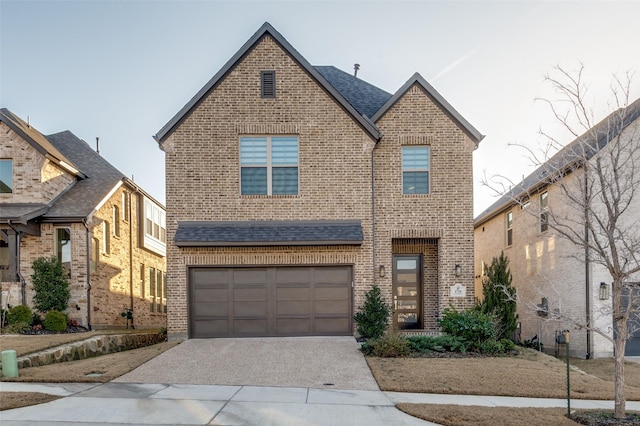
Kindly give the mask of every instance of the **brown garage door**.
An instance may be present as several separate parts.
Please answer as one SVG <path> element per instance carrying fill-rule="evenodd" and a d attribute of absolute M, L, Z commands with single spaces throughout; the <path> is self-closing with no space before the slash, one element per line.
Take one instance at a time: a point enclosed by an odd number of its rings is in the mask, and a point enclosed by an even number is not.
<path fill-rule="evenodd" d="M 352 335 L 352 309 L 351 296 L 352 268 L 348 266 L 323 266 L 315 267 L 214 268 L 191 268 L 189 272 L 189 334 L 191 338 L 220 337 L 295 336 L 318 335 Z"/>

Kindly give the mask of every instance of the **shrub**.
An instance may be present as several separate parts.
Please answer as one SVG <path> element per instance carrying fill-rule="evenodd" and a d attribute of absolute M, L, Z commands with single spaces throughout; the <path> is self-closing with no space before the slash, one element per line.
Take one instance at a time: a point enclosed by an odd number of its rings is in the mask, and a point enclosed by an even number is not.
<path fill-rule="evenodd" d="M 494 355 L 503 354 L 511 351 L 515 349 L 515 344 L 509 339 L 503 339 L 499 340 L 488 340 L 480 344 L 479 348 L 480 352 L 490 355 Z"/>
<path fill-rule="evenodd" d="M 7 317 L 7 321 L 9 326 L 14 326 L 19 324 L 23 324 L 28 327 L 32 321 L 32 311 L 28 306 L 24 305 L 18 305 L 11 308 L 8 312 Z"/>
<path fill-rule="evenodd" d="M 354 316 L 354 320 L 357 325 L 357 330 L 360 335 L 367 339 L 381 337 L 387 329 L 388 319 L 390 312 L 389 308 L 382 299 L 379 288 L 375 285 L 366 293 L 364 304 L 359 311 Z"/>
<path fill-rule="evenodd" d="M 483 291 L 484 299 L 478 307 L 482 313 L 495 315 L 496 319 L 496 325 L 497 339 L 510 338 L 517 327 L 516 316 L 516 290 L 512 286 L 512 277 L 508 266 L 509 262 L 508 258 L 502 252 L 499 257 L 493 259 L 491 264 L 487 269 L 487 276 L 483 282 Z"/>
<path fill-rule="evenodd" d="M 475 309 L 470 309 L 459 312 L 452 308 L 448 308 L 443 311 L 443 316 L 438 322 L 444 332 L 450 335 L 458 337 L 468 342 L 470 348 L 478 348 L 480 344 L 488 340 L 495 340 L 496 334 L 494 320 L 494 316 L 482 313 Z"/>
<path fill-rule="evenodd" d="M 45 316 L 44 322 L 43 324 L 46 330 L 57 332 L 61 332 L 67 330 L 67 317 L 64 313 L 54 310 L 50 310 Z"/>
<path fill-rule="evenodd" d="M 34 272 L 32 275 L 33 284 L 35 293 L 33 300 L 35 308 L 40 312 L 48 312 L 52 310 L 65 311 L 70 297 L 70 292 L 67 274 L 64 270 L 61 263 L 54 257 L 48 259 L 43 257 L 34 260 L 33 267 Z"/>
<path fill-rule="evenodd" d="M 399 333 L 388 333 L 378 338 L 369 340 L 362 345 L 361 349 L 365 355 L 381 357 L 399 357 L 409 355 L 411 352 L 411 347 L 409 341 L 406 337 Z"/>
<path fill-rule="evenodd" d="M 428 353 L 431 351 L 438 352 L 446 352 L 444 351 L 455 352 L 465 354 L 468 349 L 469 343 L 460 337 L 449 335 L 443 335 L 441 336 L 411 336 L 407 338 L 409 342 L 412 352 L 423 354 Z"/>

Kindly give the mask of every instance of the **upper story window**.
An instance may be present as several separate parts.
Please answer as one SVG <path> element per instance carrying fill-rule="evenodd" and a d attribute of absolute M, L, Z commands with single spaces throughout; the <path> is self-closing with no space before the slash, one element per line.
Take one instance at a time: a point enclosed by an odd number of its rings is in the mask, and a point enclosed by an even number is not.
<path fill-rule="evenodd" d="M 120 215 L 118 206 L 113 206 L 113 215 L 112 213 L 113 219 L 112 217 L 113 225 L 113 235 L 117 237 L 120 237 Z"/>
<path fill-rule="evenodd" d="M 298 195 L 298 138 L 294 136 L 264 136 L 262 137 L 240 137 L 240 162 L 241 170 L 240 183 L 242 195 Z"/>
<path fill-rule="evenodd" d="M 55 228 L 56 258 L 61 264 L 64 270 L 70 277 L 71 269 L 71 234 L 69 228 Z"/>
<path fill-rule="evenodd" d="M 147 197 L 143 197 L 143 201 L 144 221 L 143 232 L 141 236 L 141 243 L 143 247 L 164 256 L 166 252 L 166 241 L 167 237 L 166 232 L 166 214 L 163 208 Z"/>
<path fill-rule="evenodd" d="M 514 212 L 510 211 L 506 213 L 506 245 L 510 247 L 513 243 L 513 213 Z"/>
<path fill-rule="evenodd" d="M 539 202 L 540 204 L 540 231 L 543 232 L 547 231 L 548 227 L 548 194 L 546 190 L 545 192 L 541 193 Z"/>
<path fill-rule="evenodd" d="M 275 71 L 261 71 L 261 98 L 275 98 L 276 85 L 275 84 Z"/>
<path fill-rule="evenodd" d="M 13 174 L 12 159 L 0 159 L 0 194 L 8 194 L 13 192 Z"/>
<path fill-rule="evenodd" d="M 102 231 L 103 235 L 102 244 L 102 251 L 105 255 L 110 253 L 110 223 L 106 220 L 102 222 Z"/>
<path fill-rule="evenodd" d="M 121 209 L 122 211 L 122 220 L 128 223 L 130 211 L 130 204 L 129 195 L 127 192 L 123 192 L 122 195 Z"/>
<path fill-rule="evenodd" d="M 403 194 L 430 194 L 430 146 L 406 146 L 402 148 L 402 168 Z"/>
<path fill-rule="evenodd" d="M 92 272 L 96 272 L 98 268 L 99 258 L 99 240 L 96 238 L 92 238 L 91 247 L 91 270 Z"/>

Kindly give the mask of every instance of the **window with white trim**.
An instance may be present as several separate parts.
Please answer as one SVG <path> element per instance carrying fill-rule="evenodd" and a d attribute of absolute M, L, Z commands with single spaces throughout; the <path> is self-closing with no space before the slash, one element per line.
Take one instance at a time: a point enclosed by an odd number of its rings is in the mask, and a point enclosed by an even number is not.
<path fill-rule="evenodd" d="M 129 218 L 130 204 L 129 197 L 129 193 L 123 191 L 122 195 L 121 208 L 122 206 L 121 212 L 122 210 L 122 219 L 124 222 L 128 222 Z"/>
<path fill-rule="evenodd" d="M 403 194 L 407 195 L 420 194 L 430 194 L 430 146 L 404 146 L 402 149 L 402 174 Z"/>
<path fill-rule="evenodd" d="M 546 190 L 545 192 L 541 193 L 539 202 L 540 204 L 540 231 L 543 232 L 547 231 L 548 227 L 548 194 Z"/>
<path fill-rule="evenodd" d="M 514 212 L 510 211 L 506 213 L 506 245 L 510 247 L 513 243 L 513 213 Z"/>
<path fill-rule="evenodd" d="M 298 136 L 252 136 L 240 138 L 240 189 L 241 195 L 297 195 L 299 191 L 298 171 L 299 155 Z"/>
<path fill-rule="evenodd" d="M 106 220 L 102 222 L 102 231 L 103 235 L 102 244 L 102 253 L 105 254 L 109 254 L 110 252 L 110 223 Z"/>
<path fill-rule="evenodd" d="M 120 237 L 120 215 L 118 206 L 113 206 L 113 212 L 112 216 L 113 216 L 112 220 L 114 225 L 113 226 L 113 235 L 117 237 Z"/>
<path fill-rule="evenodd" d="M 69 277 L 71 273 L 71 235 L 70 228 L 55 228 L 56 248 L 56 258 L 58 260 Z"/>

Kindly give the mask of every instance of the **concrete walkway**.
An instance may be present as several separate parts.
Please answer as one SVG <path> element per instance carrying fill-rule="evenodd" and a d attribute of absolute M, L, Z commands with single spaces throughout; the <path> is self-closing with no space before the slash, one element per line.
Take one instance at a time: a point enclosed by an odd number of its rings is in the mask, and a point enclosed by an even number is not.
<path fill-rule="evenodd" d="M 144 424 L 167 425 L 331 425 L 435 425 L 406 415 L 393 406 L 401 402 L 411 403 L 517 407 L 566 407 L 566 399 L 522 398 L 491 396 L 424 394 L 354 390 L 339 390 L 287 387 L 143 384 L 122 383 L 90 384 L 38 384 L 1 382 L 0 391 L 37 392 L 49 393 L 66 397 L 49 403 L 0 412 L 1 425 L 105 425 L 109 424 L 140 425 Z M 571 407 L 578 409 L 613 409 L 613 401 L 585 400 L 571 399 Z M 640 411 L 640 402 L 628 401 L 626 409 Z"/>

